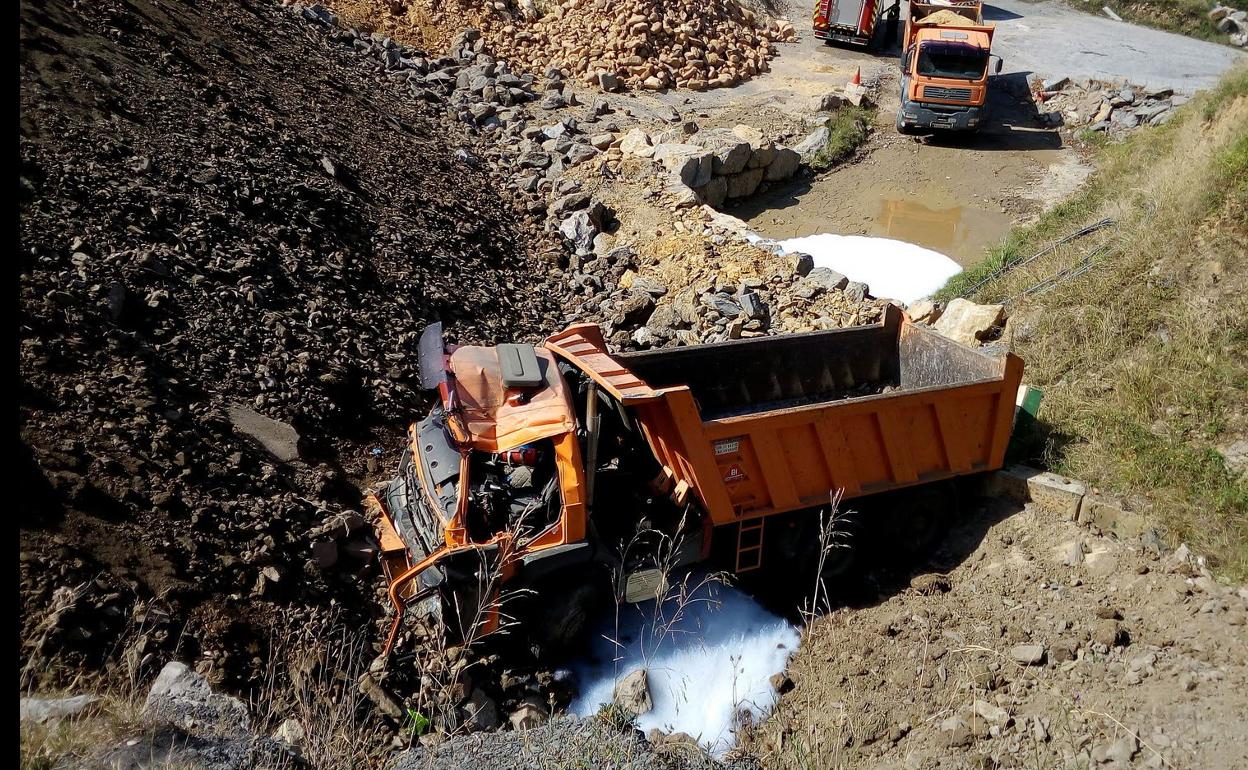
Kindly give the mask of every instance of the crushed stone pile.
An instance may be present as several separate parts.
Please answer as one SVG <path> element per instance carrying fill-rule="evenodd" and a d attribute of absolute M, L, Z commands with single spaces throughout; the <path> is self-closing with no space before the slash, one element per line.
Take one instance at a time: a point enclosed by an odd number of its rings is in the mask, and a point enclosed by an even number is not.
<path fill-rule="evenodd" d="M 606 0 L 571 0 L 541 8 L 530 0 L 517 4 L 497 3 L 483 7 L 454 2 L 427 9 L 420 2 L 404 6 L 398 14 L 392 4 L 371 0 L 338 0 L 329 6 L 351 23 L 385 32 L 406 43 L 428 47 L 463 45 L 463 37 L 455 31 L 470 27 L 481 32 L 479 47 L 507 59 L 520 71 L 541 72 L 556 69 L 582 82 L 610 92 L 628 87 L 656 90 L 679 88 L 698 90 L 735 85 L 766 71 L 776 42 L 795 38 L 793 24 L 760 15 L 733 0 L 659 2 L 646 0 L 611 3 Z"/>
<path fill-rule="evenodd" d="M 744 242 L 730 241 L 717 245 L 689 234 L 665 236 L 636 246 L 617 246 L 603 255 L 573 260 L 569 285 L 585 297 L 581 312 L 598 314 L 609 343 L 620 351 L 718 342 L 769 335 L 833 329 L 878 322 L 885 302 L 871 297 L 869 287 L 826 268 L 815 268 L 809 254 L 780 255 Z M 703 253 L 699 266 L 690 269 L 689 253 Z"/>
<path fill-rule="evenodd" d="M 793 26 L 762 18 L 733 0 L 714 0 L 710 2 L 638 0 L 616 3 L 605 0 L 567 0 L 528 25 L 507 24 L 500 29 L 496 21 L 483 24 L 483 33 L 493 41 L 499 52 L 521 66 L 536 69 L 554 67 L 567 70 L 569 75 L 612 91 L 621 85 L 656 90 L 678 87 L 696 90 L 734 85 L 767 70 L 767 60 L 774 55 L 773 42 L 793 38 Z"/>

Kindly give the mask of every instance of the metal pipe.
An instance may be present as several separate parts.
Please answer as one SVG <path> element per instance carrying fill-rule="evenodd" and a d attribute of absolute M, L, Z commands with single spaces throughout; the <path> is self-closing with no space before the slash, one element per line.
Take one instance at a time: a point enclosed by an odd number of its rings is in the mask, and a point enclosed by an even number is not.
<path fill-rule="evenodd" d="M 601 418 L 598 412 L 598 393 L 596 384 L 591 382 L 587 392 L 586 415 L 586 427 L 588 431 L 588 438 L 586 456 L 586 509 L 587 513 L 592 510 L 594 498 L 594 485 L 597 466 L 597 452 Z"/>

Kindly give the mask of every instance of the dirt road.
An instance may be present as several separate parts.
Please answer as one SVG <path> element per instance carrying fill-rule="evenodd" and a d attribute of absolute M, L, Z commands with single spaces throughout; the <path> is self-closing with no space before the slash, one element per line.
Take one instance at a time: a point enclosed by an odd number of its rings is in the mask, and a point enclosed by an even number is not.
<path fill-rule="evenodd" d="M 1242 52 L 1229 47 L 1085 13 L 1058 2 L 1031 2 L 1027 0 L 994 0 L 985 10 L 985 18 L 998 26 L 993 49 L 1004 57 L 1007 72 L 1031 73 L 1044 78 L 1056 77 L 1118 79 L 1153 88 L 1167 87 L 1185 93 L 1212 87 L 1226 70 L 1247 56 Z"/>

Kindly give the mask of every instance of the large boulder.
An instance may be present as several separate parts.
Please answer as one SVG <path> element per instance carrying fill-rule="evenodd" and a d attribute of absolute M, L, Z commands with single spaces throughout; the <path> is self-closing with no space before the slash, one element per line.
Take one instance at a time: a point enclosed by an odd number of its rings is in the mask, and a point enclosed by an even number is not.
<path fill-rule="evenodd" d="M 795 150 L 785 147 L 776 147 L 773 160 L 767 167 L 764 179 L 768 181 L 778 181 L 790 178 L 799 168 L 801 161 L 801 157 Z"/>
<path fill-rule="evenodd" d="M 812 159 L 827 145 L 830 135 L 830 129 L 826 126 L 820 126 L 813 131 L 801 142 L 793 148 L 800 156 L 804 160 L 808 162 Z"/>
<path fill-rule="evenodd" d="M 46 723 L 81 714 L 95 707 L 100 699 L 93 695 L 80 695 L 66 698 L 21 698 L 19 704 L 19 718 L 21 723 Z"/>
<path fill-rule="evenodd" d="M 588 254 L 592 252 L 595 236 L 600 232 L 589 210 L 580 210 L 574 212 L 562 221 L 559 226 L 559 232 L 571 245 L 577 254 Z"/>
<path fill-rule="evenodd" d="M 227 414 L 235 430 L 257 443 L 276 459 L 282 462 L 290 462 L 299 459 L 299 434 L 291 425 L 268 417 L 246 406 L 235 404 L 227 406 Z"/>
<path fill-rule="evenodd" d="M 761 168 L 750 168 L 738 174 L 726 177 L 727 182 L 726 197 L 732 199 L 746 197 L 756 192 L 762 181 L 765 169 Z"/>
<path fill-rule="evenodd" d="M 501 723 L 499 716 L 497 705 L 494 700 L 479 688 L 474 688 L 472 692 L 462 705 L 465 718 L 463 726 L 469 732 L 496 730 Z"/>
<path fill-rule="evenodd" d="M 977 345 L 1001 322 L 1004 310 L 1003 305 L 981 305 L 962 298 L 958 298 L 951 301 L 934 324 L 934 328 L 944 336 L 970 346 Z"/>
<path fill-rule="evenodd" d="M 724 203 L 727 193 L 728 185 L 727 178 L 720 176 L 715 176 L 703 187 L 699 191 L 705 203 L 714 208 L 720 207 Z"/>
<path fill-rule="evenodd" d="M 640 290 L 632 290 L 617 302 L 614 315 L 611 320 L 617 328 L 631 328 L 647 323 L 655 307 L 655 302 L 650 293 Z"/>
<path fill-rule="evenodd" d="M 620 150 L 623 154 L 641 157 L 652 157 L 654 153 L 654 148 L 649 134 L 640 128 L 635 128 L 624 135 L 620 143 Z"/>
<path fill-rule="evenodd" d="M 613 703 L 628 713 L 636 715 L 645 714 L 653 709 L 653 702 L 649 687 L 647 671 L 643 668 L 632 672 L 622 678 L 615 686 L 613 693 Z"/>
<path fill-rule="evenodd" d="M 249 715 L 246 705 L 239 699 L 215 692 L 201 675 L 180 662 L 170 662 L 162 669 L 148 694 L 142 709 L 142 715 L 152 721 L 163 722 L 184 728 L 207 728 L 225 732 L 243 732 L 249 727 Z"/>
<path fill-rule="evenodd" d="M 738 173 L 744 170 L 752 154 L 752 150 L 749 142 L 741 138 L 728 129 L 718 128 L 698 134 L 698 141 L 712 153 L 712 170 L 714 175 L 729 175 Z"/>
<path fill-rule="evenodd" d="M 765 168 L 771 164 L 775 155 L 775 146 L 773 142 L 765 137 L 760 130 L 754 127 L 742 124 L 734 127 L 732 133 L 750 144 L 751 150 L 751 156 L 747 164 L 748 169 Z"/>
<path fill-rule="evenodd" d="M 711 180 L 713 172 L 712 154 L 703 148 L 693 144 L 663 143 L 654 148 L 654 160 L 679 177 L 681 182 L 691 188 L 699 188 L 705 185 Z"/>

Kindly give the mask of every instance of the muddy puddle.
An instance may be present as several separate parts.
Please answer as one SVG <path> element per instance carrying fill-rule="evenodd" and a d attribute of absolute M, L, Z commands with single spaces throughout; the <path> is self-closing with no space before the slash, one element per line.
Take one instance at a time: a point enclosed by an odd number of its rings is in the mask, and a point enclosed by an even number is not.
<path fill-rule="evenodd" d="M 949 256 L 965 267 L 983 260 L 989 249 L 1003 239 L 1011 228 L 1012 218 L 989 200 L 966 202 L 938 189 L 918 195 L 886 187 L 869 188 L 847 196 L 844 180 L 834 175 L 771 191 L 739 207 L 733 214 L 745 220 L 762 236 L 779 240 L 830 232 L 839 234 L 880 236 L 910 242 Z"/>

